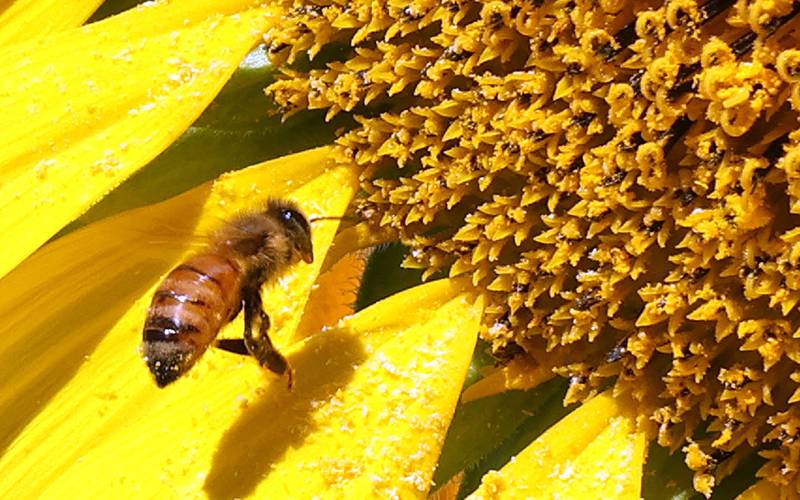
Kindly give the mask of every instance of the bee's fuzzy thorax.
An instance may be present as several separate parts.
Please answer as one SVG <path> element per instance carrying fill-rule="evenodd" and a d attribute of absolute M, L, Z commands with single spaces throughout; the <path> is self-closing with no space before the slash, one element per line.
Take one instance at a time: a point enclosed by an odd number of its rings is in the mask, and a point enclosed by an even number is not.
<path fill-rule="evenodd" d="M 272 205 L 268 210 L 243 214 L 231 220 L 218 230 L 212 240 L 212 247 L 218 251 L 231 255 L 244 269 L 245 274 L 257 272 L 256 280 L 262 282 L 277 274 L 291 262 L 291 242 L 285 227 L 279 222 L 276 209 Z"/>

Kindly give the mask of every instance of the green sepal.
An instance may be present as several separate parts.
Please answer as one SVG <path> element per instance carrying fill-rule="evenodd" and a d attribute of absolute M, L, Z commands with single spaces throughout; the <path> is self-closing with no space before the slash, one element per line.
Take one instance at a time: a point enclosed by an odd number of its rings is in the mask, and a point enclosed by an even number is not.
<path fill-rule="evenodd" d="M 434 478 L 435 488 L 443 484 L 460 471 L 465 472 L 459 497 L 465 496 L 476 489 L 486 471 L 499 469 L 540 434 L 569 411 L 561 403 L 566 390 L 566 382 L 557 378 L 534 389 L 524 391 L 514 390 L 459 405 L 449 430 Z"/>
<path fill-rule="evenodd" d="M 693 473 L 685 463 L 685 454 L 679 450 L 672 453 L 667 449 L 653 442 L 649 449 L 643 473 L 642 497 L 646 500 L 701 500 L 705 498 L 692 487 Z M 753 452 L 738 465 L 736 472 L 725 478 L 714 489 L 711 499 L 716 500 L 731 499 L 736 497 L 756 481 L 755 473 L 766 461 Z"/>
<path fill-rule="evenodd" d="M 363 309 L 376 302 L 400 291 L 416 286 L 422 282 L 422 270 L 401 268 L 401 264 L 408 252 L 408 248 L 396 242 L 391 244 L 379 245 L 371 254 L 366 265 L 359 288 L 355 307 L 356 311 Z"/>

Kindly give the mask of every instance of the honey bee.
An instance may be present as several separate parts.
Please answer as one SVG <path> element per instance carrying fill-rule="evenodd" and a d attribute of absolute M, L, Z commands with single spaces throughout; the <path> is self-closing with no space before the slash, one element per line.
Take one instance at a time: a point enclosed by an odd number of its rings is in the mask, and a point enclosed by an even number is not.
<path fill-rule="evenodd" d="M 279 275 L 301 260 L 307 263 L 314 261 L 309 221 L 294 203 L 286 200 L 270 200 L 263 210 L 243 214 L 229 221 L 211 237 L 206 249 L 188 259 L 170 272 L 154 293 L 143 330 L 142 354 L 159 387 L 165 387 L 189 370 L 210 345 L 242 355 L 251 355 L 272 372 L 287 376 L 290 389 L 292 384 L 292 371 L 286 359 L 273 345 L 269 337 L 270 318 L 263 309 L 260 291 L 263 284 Z M 221 328 L 235 318 L 241 310 L 245 311 L 243 339 L 224 339 L 214 342 Z"/>

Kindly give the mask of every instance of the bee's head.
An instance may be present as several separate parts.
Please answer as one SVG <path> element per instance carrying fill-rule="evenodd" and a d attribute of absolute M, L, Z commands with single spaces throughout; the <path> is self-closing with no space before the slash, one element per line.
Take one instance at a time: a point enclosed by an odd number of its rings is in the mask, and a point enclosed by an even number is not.
<path fill-rule="evenodd" d="M 292 253 L 292 260 L 296 261 L 301 260 L 307 263 L 313 262 L 313 250 L 311 238 L 311 229 L 307 219 L 295 204 L 284 200 L 270 202 L 270 210 L 277 218 L 279 222 L 286 232 L 288 238 L 291 243 Z"/>

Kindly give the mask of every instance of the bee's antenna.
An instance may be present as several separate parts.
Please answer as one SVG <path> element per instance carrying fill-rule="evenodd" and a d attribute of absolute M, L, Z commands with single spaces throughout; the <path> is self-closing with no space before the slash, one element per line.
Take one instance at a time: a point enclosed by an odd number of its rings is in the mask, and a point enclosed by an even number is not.
<path fill-rule="evenodd" d="M 348 216 L 321 216 L 317 217 L 312 217 L 309 219 L 309 223 L 314 223 L 318 221 L 333 220 L 356 220 L 356 217 Z"/>

